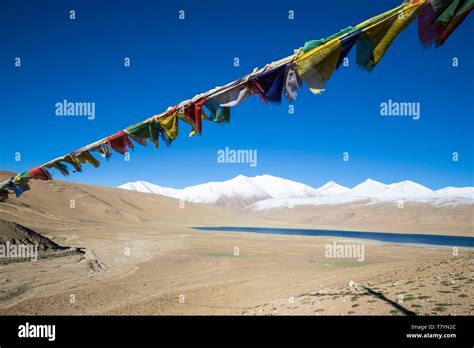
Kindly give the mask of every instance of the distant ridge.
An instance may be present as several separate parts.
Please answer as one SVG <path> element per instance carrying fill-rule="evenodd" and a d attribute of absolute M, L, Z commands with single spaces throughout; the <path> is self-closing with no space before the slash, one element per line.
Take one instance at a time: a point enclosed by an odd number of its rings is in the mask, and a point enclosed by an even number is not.
<path fill-rule="evenodd" d="M 283 208 L 295 205 L 343 204 L 352 202 L 363 201 L 370 203 L 382 203 L 401 200 L 439 205 L 473 204 L 474 192 L 474 187 L 449 187 L 434 191 L 418 183 L 408 180 L 390 184 L 385 184 L 369 178 L 351 189 L 330 181 L 316 189 L 312 187 L 295 181 L 269 175 L 250 177 L 239 175 L 231 179 L 220 182 L 211 182 L 179 189 L 164 187 L 142 181 L 130 182 L 117 187 L 133 191 L 157 194 L 195 203 L 216 204 L 238 209 L 263 210 L 277 208 Z"/>

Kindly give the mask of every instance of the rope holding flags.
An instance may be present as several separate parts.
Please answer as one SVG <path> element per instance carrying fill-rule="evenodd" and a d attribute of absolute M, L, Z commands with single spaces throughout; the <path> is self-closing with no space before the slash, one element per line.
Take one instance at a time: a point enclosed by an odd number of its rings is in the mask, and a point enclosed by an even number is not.
<path fill-rule="evenodd" d="M 290 102 L 296 100 L 297 92 L 304 80 L 311 92 L 318 94 L 324 91 L 325 85 L 355 45 L 356 49 L 356 61 L 359 67 L 368 71 L 372 71 L 386 53 L 397 36 L 418 17 L 418 37 L 424 47 L 441 47 L 474 8 L 474 0 L 405 0 L 401 5 L 354 26 L 350 26 L 327 38 L 309 41 L 291 55 L 268 65 L 224 86 L 218 87 L 187 100 L 161 113 L 88 145 L 10 178 L 0 183 L 0 201 L 5 201 L 11 193 L 18 197 L 30 189 L 30 180 L 53 180 L 48 169 L 56 169 L 66 176 L 72 171 L 81 173 L 83 164 L 87 163 L 96 168 L 101 164 L 92 153 L 96 153 L 108 161 L 114 151 L 123 155 L 134 148 L 133 141 L 145 147 L 148 140 L 158 149 L 160 137 L 168 146 L 178 137 L 179 122 L 184 122 L 191 126 L 190 136 L 202 133 L 202 120 L 218 123 L 230 123 L 231 107 L 239 104 L 247 98 L 257 94 L 264 103 L 281 103 L 283 93 Z"/>

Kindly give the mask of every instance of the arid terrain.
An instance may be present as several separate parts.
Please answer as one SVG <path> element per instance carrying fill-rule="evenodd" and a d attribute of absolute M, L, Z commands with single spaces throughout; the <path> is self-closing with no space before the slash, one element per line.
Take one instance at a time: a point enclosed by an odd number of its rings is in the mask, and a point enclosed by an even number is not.
<path fill-rule="evenodd" d="M 406 204 L 402 210 L 393 204 L 377 205 L 350 204 L 337 206 L 298 207 L 260 212 L 238 211 L 212 205 L 184 203 L 172 198 L 114 188 L 54 181 L 43 182 L 33 181 L 31 190 L 18 199 L 13 197 L 0 204 L 0 239 L 1 243 L 30 240 L 43 243 L 43 256 L 37 262 L 0 262 L 0 314 L 263 314 L 366 315 L 473 314 L 474 251 L 470 249 L 443 247 L 403 245 L 342 238 L 200 231 L 190 228 L 194 226 L 265 226 L 418 233 L 473 236 L 473 206 L 447 207 L 434 207 L 418 203 Z M 341 243 L 364 243 L 366 256 L 362 262 L 352 258 L 329 258 L 325 256 L 325 246 L 334 241 Z M 12 174 L 7 172 L 0 172 L 0 181 Z"/>

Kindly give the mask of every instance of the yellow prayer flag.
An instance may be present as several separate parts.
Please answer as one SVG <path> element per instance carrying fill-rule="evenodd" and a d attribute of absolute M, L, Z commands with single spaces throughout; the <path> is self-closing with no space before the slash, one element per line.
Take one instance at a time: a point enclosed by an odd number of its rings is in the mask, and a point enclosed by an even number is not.
<path fill-rule="evenodd" d="M 408 3 L 404 5 L 402 9 L 387 17 L 382 20 L 375 23 L 363 30 L 358 46 L 358 64 L 370 70 L 379 62 L 397 36 L 418 16 L 418 12 L 424 5 L 425 1 L 419 1 L 416 3 Z"/>
<path fill-rule="evenodd" d="M 76 171 L 80 172 L 82 167 L 81 162 L 78 158 L 69 154 L 70 155 L 66 155 L 63 160 L 67 163 L 71 164 L 75 169 Z"/>
<path fill-rule="evenodd" d="M 157 118 L 156 122 L 160 127 L 169 139 L 172 140 L 176 139 L 178 135 L 178 112 L 176 111 L 166 116 Z"/>
<path fill-rule="evenodd" d="M 91 155 L 89 151 L 85 151 L 75 156 L 81 163 L 88 163 L 92 164 L 96 168 L 100 166 L 100 162 L 95 158 Z"/>
<path fill-rule="evenodd" d="M 324 91 L 324 85 L 330 78 L 336 66 L 341 50 L 341 43 L 338 37 L 330 41 L 313 49 L 296 58 L 295 62 L 298 72 L 301 77 L 307 84 L 312 93 L 318 94 Z"/>

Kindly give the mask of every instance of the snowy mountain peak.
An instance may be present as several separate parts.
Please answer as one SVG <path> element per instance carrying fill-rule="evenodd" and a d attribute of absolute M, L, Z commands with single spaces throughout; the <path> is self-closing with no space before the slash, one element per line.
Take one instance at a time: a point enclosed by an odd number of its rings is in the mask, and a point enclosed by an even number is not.
<path fill-rule="evenodd" d="M 354 196 L 371 197 L 382 196 L 389 195 L 389 191 L 388 186 L 380 182 L 376 181 L 372 179 L 366 179 L 365 181 L 351 189 L 348 193 Z"/>
<path fill-rule="evenodd" d="M 428 188 L 412 181 L 407 180 L 400 182 L 387 185 L 368 178 L 367 180 L 351 189 L 349 194 L 356 196 L 361 196 L 369 198 L 390 199 L 404 199 L 416 197 L 422 197 L 433 196 L 434 192 Z"/>
<path fill-rule="evenodd" d="M 223 182 L 230 182 L 234 181 L 238 182 L 239 181 L 243 181 L 247 182 L 250 181 L 251 178 L 241 174 L 236 176 L 235 177 L 225 181 Z"/>
<path fill-rule="evenodd" d="M 358 185 L 371 186 L 384 187 L 387 185 L 385 184 L 380 182 L 372 179 L 370 178 L 368 178 L 360 184 Z"/>
<path fill-rule="evenodd" d="M 140 181 L 129 183 L 119 186 L 121 188 L 137 191 L 159 194 L 176 198 L 195 203 L 214 204 L 218 204 L 235 208 L 242 208 L 258 201 L 267 199 L 278 198 L 305 197 L 313 197 L 320 196 L 319 192 L 310 186 L 293 181 L 269 175 L 264 175 L 253 177 L 248 177 L 243 175 L 239 175 L 231 179 L 220 182 L 213 182 L 187 187 L 181 190 L 163 187 L 146 182 Z"/>
<path fill-rule="evenodd" d="M 434 191 L 422 185 L 409 180 L 406 180 L 401 182 L 395 183 L 388 185 L 388 187 L 389 187 L 396 190 L 400 193 L 403 193 L 410 196 L 429 195 L 433 195 Z"/>
<path fill-rule="evenodd" d="M 343 194 L 349 191 L 350 191 L 350 189 L 344 186 L 340 185 L 333 181 L 328 182 L 317 189 L 318 192 L 324 195 L 338 195 Z"/>
<path fill-rule="evenodd" d="M 182 190 L 171 188 L 158 186 L 144 181 L 138 181 L 134 182 L 126 183 L 117 187 L 133 191 L 149 193 L 162 195 L 170 197 L 177 198 Z"/>
<path fill-rule="evenodd" d="M 459 197 L 474 198 L 474 187 L 445 187 L 447 188 L 440 189 L 436 191 L 435 192 L 435 193 L 443 196 L 454 197 Z"/>
<path fill-rule="evenodd" d="M 317 190 L 307 185 L 297 182 L 286 179 L 281 178 L 268 175 L 255 176 L 257 177 L 250 178 L 256 185 L 262 189 L 272 198 L 279 198 L 302 197 L 311 197 L 318 196 L 321 194 Z"/>
<path fill-rule="evenodd" d="M 413 181 L 407 180 L 387 185 L 372 179 L 368 179 L 351 189 L 332 181 L 328 182 L 317 189 L 301 183 L 286 179 L 269 175 L 263 175 L 252 177 L 239 175 L 226 181 L 218 182 L 211 182 L 179 189 L 158 186 L 144 181 L 138 181 L 125 184 L 118 187 L 125 189 L 162 195 L 190 202 L 209 204 L 217 204 L 239 209 L 245 208 L 257 210 L 262 210 L 276 208 L 288 208 L 290 200 L 294 206 L 299 205 L 343 204 L 359 202 L 366 204 L 394 202 L 400 200 L 425 203 L 436 205 L 473 204 L 474 198 L 474 187 L 449 187 L 435 191 Z"/>

